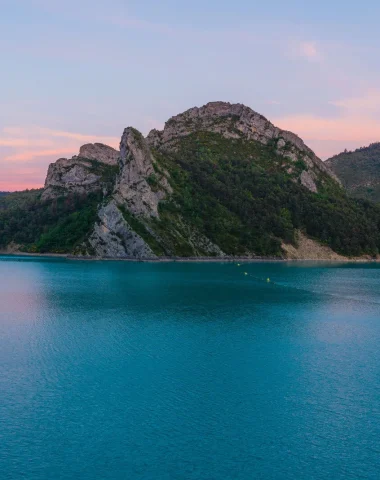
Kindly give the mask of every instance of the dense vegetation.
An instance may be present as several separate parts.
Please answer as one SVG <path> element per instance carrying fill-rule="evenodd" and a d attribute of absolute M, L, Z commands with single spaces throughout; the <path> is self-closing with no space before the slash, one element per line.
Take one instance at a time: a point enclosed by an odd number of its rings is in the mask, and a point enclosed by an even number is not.
<path fill-rule="evenodd" d="M 290 161 L 276 155 L 273 149 L 255 142 L 240 140 L 228 140 L 219 135 L 210 133 L 196 133 L 180 140 L 176 154 L 170 156 L 157 154 L 157 170 L 164 166 L 169 172 L 174 193 L 170 200 L 160 204 L 161 221 L 169 229 L 181 217 L 207 236 L 228 254 L 241 254 L 252 252 L 261 255 L 281 255 L 281 242 L 295 242 L 295 230 L 300 229 L 310 236 L 320 240 L 338 252 L 347 255 L 376 254 L 380 248 L 380 208 L 368 202 L 348 198 L 343 190 L 326 175 L 322 174 L 318 194 L 312 193 L 295 181 L 305 165 L 301 160 L 295 164 L 295 170 L 288 175 L 285 163 Z"/>
<path fill-rule="evenodd" d="M 121 206 L 124 217 L 131 226 L 150 246 L 157 255 L 176 255 L 181 256 L 206 255 L 210 250 L 199 239 L 201 233 L 228 254 L 241 255 L 252 253 L 265 256 L 282 256 L 282 242 L 297 243 L 296 231 L 300 230 L 345 255 L 358 256 L 363 254 L 376 255 L 380 249 L 380 206 L 364 200 L 350 198 L 341 187 L 326 174 L 320 171 L 318 182 L 318 194 L 312 193 L 299 183 L 300 172 L 308 168 L 301 155 L 297 163 L 276 154 L 274 146 L 238 139 L 227 139 L 216 133 L 198 132 L 178 140 L 174 153 L 153 152 L 156 158 L 155 171 L 147 180 L 153 190 L 160 189 L 160 177 L 169 173 L 168 178 L 173 190 L 159 205 L 160 219 L 139 219 Z M 86 241 L 96 220 L 98 206 L 104 199 L 101 191 L 87 195 L 72 194 L 45 201 L 41 200 L 41 189 L 0 196 L 0 248 L 4 248 L 12 242 L 24 250 L 31 252 L 79 253 L 89 251 Z M 117 167 L 101 168 L 101 184 L 111 191 L 116 177 Z M 99 168 L 96 161 L 91 168 Z"/>
<path fill-rule="evenodd" d="M 333 157 L 326 162 L 341 180 L 351 195 L 358 198 L 363 198 L 377 202 L 380 202 L 380 143 L 375 143 L 367 147 L 363 147 L 351 152 L 347 151 Z"/>
<path fill-rule="evenodd" d="M 41 200 L 42 189 L 11 193 L 6 195 L 0 195 L 0 249 L 3 249 L 12 242 L 18 246 L 22 251 L 41 253 L 49 252 L 54 253 L 67 253 L 87 251 L 83 244 L 95 223 L 98 204 L 103 200 L 103 191 L 112 191 L 115 178 L 119 170 L 118 166 L 108 165 L 89 159 L 78 159 L 84 160 L 90 165 L 89 172 L 99 176 L 99 192 L 87 195 L 69 194 L 61 188 L 55 188 L 56 194 L 61 196 L 53 200 Z"/>
<path fill-rule="evenodd" d="M 29 191 L 13 193 L 0 199 L 0 248 L 4 248 L 12 242 L 20 246 L 20 249 L 29 252 L 40 252 L 69 253 L 81 248 L 81 244 L 85 240 L 94 224 L 96 218 L 97 206 L 102 198 L 102 194 L 78 195 L 73 194 L 52 200 L 41 201 L 41 190 L 33 190 Z"/>

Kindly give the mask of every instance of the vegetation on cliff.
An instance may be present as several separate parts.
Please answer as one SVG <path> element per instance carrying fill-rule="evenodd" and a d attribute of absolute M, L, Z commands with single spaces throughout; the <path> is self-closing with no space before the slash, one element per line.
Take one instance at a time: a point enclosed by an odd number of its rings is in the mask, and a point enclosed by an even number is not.
<path fill-rule="evenodd" d="M 101 193 L 91 193 L 87 195 L 72 194 L 48 200 L 41 200 L 42 190 L 29 190 L 31 191 L 12 193 L 0 199 L 0 248 L 4 249 L 12 242 L 20 246 L 20 250 L 28 252 L 44 253 L 48 252 L 55 253 L 69 253 L 81 248 L 82 244 L 89 234 L 96 219 L 97 207 L 102 198 Z"/>
<path fill-rule="evenodd" d="M 162 132 L 152 131 L 146 139 L 133 128 L 126 128 L 121 139 L 119 162 L 116 158 L 119 152 L 100 144 L 83 146 L 80 153 L 91 158 L 76 156 L 71 159 L 61 159 L 49 167 L 45 189 L 14 193 L 0 197 L 0 248 L 4 249 L 11 244 L 25 251 L 40 252 L 95 254 L 103 256 L 220 256 L 227 255 L 280 257 L 284 255 L 283 244 L 296 246 L 299 238 L 313 239 L 345 256 L 376 255 L 380 252 L 380 206 L 367 200 L 351 198 L 333 174 L 296 135 L 281 130 L 246 106 L 215 102 L 199 108 L 194 108 L 169 120 Z"/>
<path fill-rule="evenodd" d="M 302 161 L 294 163 L 290 160 L 276 154 L 271 146 L 266 146 L 254 141 L 232 140 L 213 133 L 199 132 L 182 138 L 175 153 L 162 155 L 156 152 L 157 169 L 164 168 L 170 173 L 169 179 L 174 191 L 173 195 L 159 206 L 161 223 L 166 224 L 165 228 L 170 229 L 182 218 L 204 234 L 227 254 L 241 255 L 253 252 L 258 255 L 282 255 L 281 242 L 292 243 L 296 241 L 294 230 L 298 229 L 328 245 L 336 251 L 346 255 L 376 254 L 380 247 L 380 208 L 368 202 L 350 199 L 339 185 L 326 175 L 320 176 L 318 193 L 312 193 L 299 183 L 299 170 L 305 168 Z"/>
<path fill-rule="evenodd" d="M 345 151 L 327 160 L 326 163 L 340 179 L 351 195 L 357 198 L 364 198 L 376 202 L 380 202 L 380 143 L 374 143 L 367 147 L 363 147 L 353 151 Z"/>

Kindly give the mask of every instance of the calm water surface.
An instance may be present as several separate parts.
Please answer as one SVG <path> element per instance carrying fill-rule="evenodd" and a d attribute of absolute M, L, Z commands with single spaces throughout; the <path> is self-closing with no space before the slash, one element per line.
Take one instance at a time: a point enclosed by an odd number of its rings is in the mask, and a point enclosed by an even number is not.
<path fill-rule="evenodd" d="M 0 257 L 0 476 L 1 480 L 117 479 L 187 480 L 318 479 L 380 479 L 380 267 L 376 265 L 333 265 L 284 263 L 216 264 L 83 262 L 67 260 Z"/>

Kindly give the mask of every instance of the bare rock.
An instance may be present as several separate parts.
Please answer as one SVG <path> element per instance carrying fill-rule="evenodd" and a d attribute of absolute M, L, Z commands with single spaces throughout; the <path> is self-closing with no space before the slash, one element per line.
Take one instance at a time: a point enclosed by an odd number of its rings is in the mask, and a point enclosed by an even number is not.
<path fill-rule="evenodd" d="M 101 207 L 98 213 L 98 221 L 95 225 L 94 230 L 88 241 L 98 256 L 104 257 L 121 258 L 125 257 L 142 258 L 152 258 L 156 256 L 148 245 L 132 228 L 128 223 L 114 200 L 113 200 L 106 205 Z"/>
<path fill-rule="evenodd" d="M 300 177 L 301 184 L 312 192 L 316 193 L 318 190 L 312 174 L 308 171 L 304 170 L 301 174 Z"/>
<path fill-rule="evenodd" d="M 347 260 L 347 258 L 333 251 L 330 247 L 323 245 L 316 241 L 309 238 L 299 231 L 297 237 L 297 246 L 283 243 L 282 246 L 286 258 L 294 260 L 338 260 L 342 261 Z"/>
<path fill-rule="evenodd" d="M 85 158 L 93 160 L 110 165 L 117 165 L 119 156 L 119 152 L 113 148 L 109 146 L 99 143 L 95 143 L 93 144 L 87 144 L 80 147 L 79 157 Z"/>
<path fill-rule="evenodd" d="M 45 189 L 42 195 L 42 199 L 44 200 L 62 195 L 66 195 L 70 193 L 85 194 L 98 190 L 100 187 L 99 181 L 101 177 L 93 172 L 91 170 L 91 165 L 84 161 L 75 158 L 73 159 L 60 159 L 49 166 L 47 176 L 45 183 Z"/>
<path fill-rule="evenodd" d="M 99 190 L 108 191 L 109 187 L 102 180 L 102 176 L 106 169 L 110 167 L 116 167 L 118 164 L 119 152 L 112 148 L 101 143 L 82 145 L 78 156 L 74 156 L 70 159 L 62 158 L 49 165 L 47 176 L 45 182 L 45 189 L 41 198 L 44 200 L 72 193 L 81 194 L 87 194 Z M 115 170 L 115 179 L 116 177 L 116 168 Z"/>
<path fill-rule="evenodd" d="M 165 198 L 167 192 L 171 192 L 171 187 L 164 176 L 156 174 L 153 165 L 154 159 L 147 143 L 142 134 L 133 128 L 130 127 L 124 130 L 120 145 L 120 164 L 121 172 L 116 184 L 114 192 L 114 197 L 119 204 L 124 206 L 133 214 L 139 216 L 154 217 L 158 217 L 158 203 Z M 154 182 L 155 188 L 151 187 Z"/>
<path fill-rule="evenodd" d="M 243 138 L 249 140 L 254 140 L 266 145 L 273 142 L 279 155 L 286 157 L 295 162 L 300 159 L 304 160 L 310 168 L 325 173 L 340 183 L 335 175 L 314 153 L 310 148 L 305 145 L 301 138 L 291 132 L 282 130 L 275 126 L 263 116 L 241 104 L 232 104 L 224 102 L 211 102 L 200 108 L 194 107 L 179 115 L 173 117 L 167 121 L 163 131 L 152 130 L 147 137 L 148 144 L 155 149 L 168 151 L 176 149 L 176 140 L 197 131 L 207 131 L 221 134 L 226 138 Z"/>

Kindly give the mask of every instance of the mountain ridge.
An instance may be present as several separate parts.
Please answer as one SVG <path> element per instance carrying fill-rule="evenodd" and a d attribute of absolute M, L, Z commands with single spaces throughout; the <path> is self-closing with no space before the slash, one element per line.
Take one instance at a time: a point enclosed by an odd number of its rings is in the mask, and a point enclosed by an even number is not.
<path fill-rule="evenodd" d="M 146 138 L 132 126 L 124 129 L 119 151 L 100 144 L 82 146 L 78 155 L 68 159 L 61 159 L 50 165 L 42 195 L 35 194 L 18 205 L 4 208 L 0 202 L 0 248 L 13 243 L 26 251 L 65 253 L 88 256 L 125 258 L 196 257 L 284 257 L 297 254 L 284 245 L 292 245 L 297 250 L 297 242 L 306 237 L 344 255 L 376 255 L 380 247 L 380 213 L 375 206 L 360 203 L 348 198 L 336 176 L 297 135 L 280 129 L 247 106 L 223 102 L 212 102 L 201 107 L 194 107 L 168 120 L 162 131 L 152 130 Z"/>
<path fill-rule="evenodd" d="M 295 161 L 300 160 L 300 154 L 309 167 L 317 166 L 322 171 L 328 174 L 340 183 L 340 181 L 330 169 L 315 154 L 303 141 L 298 135 L 275 126 L 261 114 L 242 104 L 234 104 L 218 101 L 209 103 L 201 107 L 193 107 L 180 114 L 172 117 L 166 122 L 163 131 L 154 129 L 147 135 L 147 141 L 150 147 L 166 151 L 176 147 L 171 144 L 181 137 L 198 130 L 219 133 L 226 138 L 244 138 L 257 141 L 265 145 L 272 142 L 276 142 L 276 152 Z M 304 185 L 310 189 L 316 190 L 313 177 L 308 174 L 304 179 Z"/>
<path fill-rule="evenodd" d="M 345 151 L 326 160 L 326 164 L 340 179 L 351 195 L 360 198 L 371 200 L 376 202 L 380 202 L 380 142 L 375 142 L 366 147 L 362 147 L 353 151 Z"/>

